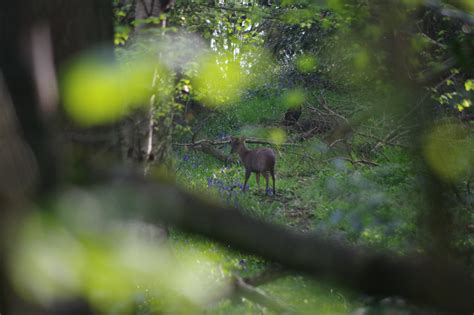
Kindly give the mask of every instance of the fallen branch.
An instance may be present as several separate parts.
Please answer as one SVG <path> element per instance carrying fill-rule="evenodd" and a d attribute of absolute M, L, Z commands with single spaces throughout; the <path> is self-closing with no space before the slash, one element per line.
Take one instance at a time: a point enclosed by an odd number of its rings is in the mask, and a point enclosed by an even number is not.
<path fill-rule="evenodd" d="M 394 137 L 395 138 L 393 134 L 389 134 L 389 137 L 384 139 L 382 139 L 376 136 L 369 134 L 358 132 L 356 132 L 356 134 L 362 137 L 369 138 L 376 140 L 377 142 L 376 146 L 380 147 L 380 145 L 387 145 L 404 148 L 408 148 L 408 146 L 400 143 L 398 143 L 391 141 Z"/>
<path fill-rule="evenodd" d="M 346 139 L 342 138 L 338 139 L 337 139 L 332 142 L 327 146 L 330 148 L 331 148 L 337 144 L 338 143 L 346 141 Z"/>
<path fill-rule="evenodd" d="M 301 141 L 302 141 L 306 140 L 310 138 L 315 134 L 321 131 L 322 128 L 319 126 L 317 126 L 303 133 L 298 135 L 297 139 Z"/>
<path fill-rule="evenodd" d="M 234 284 L 234 290 L 236 295 L 241 296 L 259 304 L 263 306 L 274 310 L 280 313 L 287 313 L 291 311 L 291 309 L 268 295 L 262 290 L 254 287 L 247 283 L 240 277 L 235 277 Z"/>
<path fill-rule="evenodd" d="M 264 270 L 263 272 L 253 277 L 244 278 L 237 276 L 233 276 L 233 280 L 231 290 L 227 290 L 223 295 L 219 296 L 215 299 L 215 303 L 216 303 L 224 299 L 236 300 L 242 297 L 268 308 L 280 313 L 292 313 L 293 310 L 276 300 L 261 289 L 255 287 L 277 279 L 288 274 L 281 266 L 274 266 Z"/>
<path fill-rule="evenodd" d="M 178 146 L 192 147 L 201 145 L 204 143 L 211 145 L 223 145 L 231 143 L 230 139 L 220 140 L 214 140 L 202 139 L 204 140 L 199 140 L 194 142 L 188 143 L 173 143 L 173 145 Z M 295 143 L 277 143 L 261 139 L 253 138 L 246 138 L 245 142 L 247 143 L 254 144 L 261 144 L 279 146 L 296 146 L 299 144 Z"/>
<path fill-rule="evenodd" d="M 348 119 L 347 118 L 331 109 L 327 104 L 327 102 L 323 95 L 321 94 L 320 98 L 320 102 L 321 106 L 325 109 L 332 115 L 341 119 L 348 125 L 350 125 L 350 123 Z"/>
<path fill-rule="evenodd" d="M 372 166 L 379 166 L 379 164 L 368 160 L 361 159 L 357 160 L 347 159 L 349 161 L 353 164 L 364 164 Z"/>
<path fill-rule="evenodd" d="M 218 149 L 213 146 L 216 145 L 222 145 L 226 143 L 219 143 L 223 141 L 200 140 L 193 143 L 188 144 L 184 144 L 176 143 L 173 145 L 184 146 L 188 147 L 194 150 L 198 150 L 202 152 L 210 155 L 222 162 L 227 163 L 231 163 L 235 162 L 235 159 L 230 155 L 226 155 L 225 153 Z"/>
<path fill-rule="evenodd" d="M 214 140 L 202 139 L 204 140 L 199 140 L 194 142 L 188 143 L 173 143 L 173 145 L 178 146 L 192 147 L 201 145 L 203 143 L 207 143 L 211 145 L 222 145 L 230 143 L 230 140 Z"/>
<path fill-rule="evenodd" d="M 195 146 L 192 148 L 197 149 L 198 149 L 205 153 L 206 153 L 225 163 L 229 163 L 234 161 L 233 157 L 231 155 L 227 155 L 225 154 L 221 151 L 215 148 L 210 144 L 207 142 L 202 142 L 199 146 Z"/>
<path fill-rule="evenodd" d="M 319 161 L 319 160 L 315 158 L 308 154 L 303 154 L 295 152 L 289 151 L 285 152 L 287 154 L 292 154 L 298 156 L 299 156 L 303 159 L 308 159 L 316 162 Z"/>
<path fill-rule="evenodd" d="M 350 159 L 352 158 L 342 157 L 336 157 L 329 159 L 332 160 L 338 159 L 347 161 L 352 163 L 353 164 L 363 164 L 371 166 L 378 166 L 380 165 L 376 163 L 368 160 L 362 159 L 356 160 Z"/>
<path fill-rule="evenodd" d="M 262 272 L 256 275 L 251 277 L 247 277 L 243 278 L 244 281 L 250 285 L 257 286 L 259 286 L 278 279 L 285 276 L 289 275 L 289 272 L 283 268 L 279 265 L 275 265 L 266 269 Z"/>

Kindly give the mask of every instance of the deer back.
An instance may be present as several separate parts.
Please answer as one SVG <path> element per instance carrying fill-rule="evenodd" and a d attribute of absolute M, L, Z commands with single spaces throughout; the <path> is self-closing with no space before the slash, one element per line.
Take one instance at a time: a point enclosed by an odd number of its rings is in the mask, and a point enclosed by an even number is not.
<path fill-rule="evenodd" d="M 264 148 L 260 149 L 250 150 L 242 160 L 243 163 L 246 169 L 255 172 L 261 172 L 273 170 L 275 163 L 275 154 L 273 150 L 268 148 Z"/>

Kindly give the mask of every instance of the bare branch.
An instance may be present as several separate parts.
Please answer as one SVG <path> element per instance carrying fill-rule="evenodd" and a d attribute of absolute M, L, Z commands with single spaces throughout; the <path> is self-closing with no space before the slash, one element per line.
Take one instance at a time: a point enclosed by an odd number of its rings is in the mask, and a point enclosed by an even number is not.
<path fill-rule="evenodd" d="M 192 147 L 201 145 L 204 143 L 211 145 L 221 145 L 228 144 L 230 143 L 230 139 L 220 140 L 213 140 L 204 139 L 189 143 L 173 143 L 173 145 L 178 146 Z M 246 138 L 245 141 L 246 143 L 257 144 L 261 144 L 279 146 L 296 146 L 299 144 L 295 143 L 283 143 L 281 144 L 261 139 L 253 138 Z"/>
<path fill-rule="evenodd" d="M 321 95 L 320 98 L 320 102 L 321 106 L 334 116 L 335 116 L 341 119 L 346 123 L 349 125 L 350 125 L 350 123 L 348 119 L 340 114 L 331 109 L 327 104 L 327 102 L 323 95 Z"/>
<path fill-rule="evenodd" d="M 338 159 L 347 161 L 352 163 L 353 164 L 363 164 L 371 166 L 378 166 L 380 165 L 376 163 L 368 160 L 362 159 L 356 160 L 350 159 L 352 158 L 342 157 L 336 157 L 329 159 L 332 160 Z"/>
<path fill-rule="evenodd" d="M 281 267 L 280 265 L 275 265 L 266 269 L 262 272 L 256 275 L 251 277 L 247 277 L 243 278 L 244 281 L 250 285 L 255 286 L 259 286 L 278 279 L 283 277 L 289 275 L 289 272 Z"/>
<path fill-rule="evenodd" d="M 289 308 L 278 301 L 272 298 L 268 295 L 262 290 L 254 287 L 245 282 L 242 278 L 236 276 L 234 284 L 235 293 L 252 301 L 281 313 L 287 313 L 291 311 Z"/>
<path fill-rule="evenodd" d="M 195 146 L 192 148 L 201 150 L 203 152 L 213 156 L 214 157 L 219 160 L 226 163 L 234 161 L 231 155 L 227 155 L 225 154 L 221 151 L 213 147 L 210 143 L 206 142 L 202 142 L 199 146 Z"/>

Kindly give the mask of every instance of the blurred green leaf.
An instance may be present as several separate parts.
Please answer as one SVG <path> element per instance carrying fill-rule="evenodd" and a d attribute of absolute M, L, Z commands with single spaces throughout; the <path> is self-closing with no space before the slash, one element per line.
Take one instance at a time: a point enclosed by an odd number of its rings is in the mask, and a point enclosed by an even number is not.
<path fill-rule="evenodd" d="M 425 137 L 423 148 L 425 157 L 428 163 L 435 173 L 448 182 L 454 182 L 473 171 L 474 159 L 474 143 L 469 137 L 469 133 L 458 124 L 443 123 L 435 126 Z"/>
<path fill-rule="evenodd" d="M 465 90 L 468 91 L 474 90 L 474 80 L 470 79 L 468 80 L 466 80 L 464 86 L 465 84 Z"/>
<path fill-rule="evenodd" d="M 78 59 L 66 70 L 62 80 L 62 88 L 65 111 L 74 121 L 81 125 L 89 126 L 114 122 L 134 108 L 149 104 L 149 99 L 153 91 L 152 86 L 153 80 L 166 80 L 168 74 L 162 67 L 151 59 L 144 59 L 121 66 L 115 63 L 92 56 L 86 56 Z"/>
<path fill-rule="evenodd" d="M 315 70 L 316 70 L 317 62 L 315 57 L 307 54 L 306 54 L 298 56 L 296 63 L 296 64 L 299 71 L 305 73 L 311 72 Z"/>
<path fill-rule="evenodd" d="M 249 82 L 242 72 L 242 69 L 239 60 L 235 60 L 231 55 L 227 54 L 222 56 L 214 55 L 209 55 L 202 58 L 199 63 L 198 73 L 193 79 L 194 86 L 207 105 L 214 107 L 235 102 L 239 99 L 240 93 L 241 91 Z"/>
<path fill-rule="evenodd" d="M 305 102 L 306 96 L 304 90 L 300 89 L 293 89 L 288 91 L 283 94 L 282 99 L 283 102 L 287 108 L 292 108 L 300 106 Z"/>

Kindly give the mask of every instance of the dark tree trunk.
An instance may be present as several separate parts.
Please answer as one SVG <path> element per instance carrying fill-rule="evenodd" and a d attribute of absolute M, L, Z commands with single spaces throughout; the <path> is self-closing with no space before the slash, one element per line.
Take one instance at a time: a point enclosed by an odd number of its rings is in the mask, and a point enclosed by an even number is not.
<path fill-rule="evenodd" d="M 51 131 L 44 126 L 58 113 L 57 86 L 54 81 L 61 66 L 77 53 L 104 42 L 109 44 L 108 55 L 113 56 L 112 44 L 113 36 L 111 2 L 107 0 L 71 0 L 67 1 L 53 0 L 16 0 L 12 1 L 0 1 L 0 40 L 5 46 L 0 49 L 0 70 L 3 78 L 0 82 L 0 144 L 5 154 L 0 154 L 0 169 L 7 169 L 8 173 L 2 171 L 0 198 L 0 230 L 4 233 L 6 224 L 22 214 L 15 205 L 21 204 L 33 193 L 40 194 L 53 190 L 58 185 L 57 156 L 52 148 Z M 5 263 L 8 259 L 8 251 L 13 245 L 7 242 L 8 235 L 3 235 L 0 244 L 0 314 L 34 314 L 55 313 L 54 307 L 49 310 L 31 305 L 16 294 L 11 285 Z M 85 305 L 79 312 L 83 314 L 91 313 Z M 4 174 L 15 174 L 8 177 Z"/>
<path fill-rule="evenodd" d="M 175 2 L 175 0 L 136 0 L 135 5 L 135 20 L 145 20 L 149 18 L 156 18 L 160 17 L 161 13 L 166 13 L 171 9 Z M 144 24 L 139 24 L 136 28 L 137 31 L 148 25 Z M 166 27 L 166 21 L 164 18 L 158 26 Z"/>
<path fill-rule="evenodd" d="M 128 165 L 146 173 L 152 163 L 163 163 L 170 148 L 171 141 L 167 141 L 171 136 L 172 126 L 167 125 L 166 122 L 173 121 L 173 114 L 171 109 L 170 113 L 171 117 L 167 114 L 156 120 L 155 115 L 157 106 L 165 106 L 157 101 L 158 97 L 150 95 L 150 102 L 141 106 L 141 108 L 124 120 L 121 125 L 121 149 L 123 159 L 128 162 Z M 137 0 L 135 3 L 135 19 L 137 22 L 151 18 L 159 18 L 161 13 L 166 12 L 174 5 L 174 0 Z M 166 23 L 164 19 L 159 25 L 153 24 L 138 24 L 135 28 L 134 40 L 139 40 L 139 32 L 145 28 L 156 27 L 166 27 Z M 150 78 L 150 84 L 152 88 L 156 88 L 156 78 Z"/>

